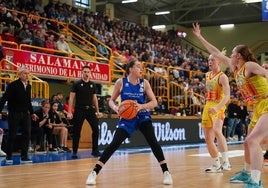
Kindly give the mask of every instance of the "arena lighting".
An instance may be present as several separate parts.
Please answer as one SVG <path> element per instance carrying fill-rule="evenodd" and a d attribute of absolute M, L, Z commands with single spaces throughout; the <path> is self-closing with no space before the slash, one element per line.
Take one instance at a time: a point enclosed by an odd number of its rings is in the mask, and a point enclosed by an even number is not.
<path fill-rule="evenodd" d="M 170 14 L 170 11 L 163 11 L 159 12 L 156 12 L 155 15 L 161 15 Z"/>
<path fill-rule="evenodd" d="M 253 3 L 262 2 L 262 0 L 244 0 L 245 3 Z"/>
<path fill-rule="evenodd" d="M 122 2 L 123 4 L 127 3 L 131 3 L 139 1 L 137 0 L 123 0 Z"/>
<path fill-rule="evenodd" d="M 154 30 L 161 29 L 165 29 L 166 27 L 166 25 L 156 25 L 151 27 L 153 28 L 151 29 L 156 29 Z"/>
<path fill-rule="evenodd" d="M 219 26 L 221 27 L 219 28 L 224 29 L 230 29 L 234 27 L 234 24 L 223 24 Z"/>

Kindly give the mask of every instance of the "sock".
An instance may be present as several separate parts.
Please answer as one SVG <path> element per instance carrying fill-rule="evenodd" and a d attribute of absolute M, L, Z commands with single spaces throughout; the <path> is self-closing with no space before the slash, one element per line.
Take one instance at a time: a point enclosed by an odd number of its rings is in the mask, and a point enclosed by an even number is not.
<path fill-rule="evenodd" d="M 96 174 L 100 174 L 99 173 L 102 168 L 103 167 L 98 164 L 96 164 L 93 170 L 94 172 L 95 170 Z"/>
<path fill-rule="evenodd" d="M 3 138 L 3 134 L 0 134 L 0 149 L 1 151 L 1 146 Z"/>
<path fill-rule="evenodd" d="M 254 182 L 258 185 L 259 185 L 260 178 L 261 172 L 262 171 L 256 170 L 251 170 L 251 177 Z"/>
<path fill-rule="evenodd" d="M 229 163 L 228 150 L 227 152 L 223 152 L 221 153 L 223 161 L 224 162 Z"/>
<path fill-rule="evenodd" d="M 214 163 L 212 163 L 216 166 L 221 166 L 219 157 L 215 157 L 214 159 L 213 157 Z"/>
<path fill-rule="evenodd" d="M 248 172 L 249 170 L 250 172 L 250 164 L 249 164 L 245 162 L 244 165 L 243 169 Z"/>
<path fill-rule="evenodd" d="M 163 174 L 165 171 L 168 171 L 167 163 L 163 163 L 165 164 L 161 164 L 160 166 L 162 170 Z"/>
<path fill-rule="evenodd" d="M 3 134 L 0 134 L 0 143 L 2 143 L 3 138 Z"/>

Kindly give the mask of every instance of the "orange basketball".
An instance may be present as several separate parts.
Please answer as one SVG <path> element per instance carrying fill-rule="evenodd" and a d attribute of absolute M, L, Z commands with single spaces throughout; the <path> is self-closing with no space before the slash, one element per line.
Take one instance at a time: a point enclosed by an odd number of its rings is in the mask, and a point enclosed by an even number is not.
<path fill-rule="evenodd" d="M 118 108 L 119 116 L 125 119 L 132 119 L 136 116 L 138 111 L 137 112 L 137 107 L 135 106 L 135 102 L 132 100 L 126 100 L 124 101 L 120 104 Z"/>

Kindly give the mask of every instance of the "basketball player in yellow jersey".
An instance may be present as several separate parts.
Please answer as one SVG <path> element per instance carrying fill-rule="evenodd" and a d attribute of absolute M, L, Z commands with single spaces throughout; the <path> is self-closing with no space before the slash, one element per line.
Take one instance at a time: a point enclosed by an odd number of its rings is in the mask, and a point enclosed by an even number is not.
<path fill-rule="evenodd" d="M 219 60 L 212 55 L 210 55 L 208 60 L 209 67 L 211 71 L 206 73 L 206 103 L 203 111 L 202 118 L 202 126 L 208 151 L 213 159 L 213 163 L 210 167 L 205 170 L 205 172 L 212 173 L 222 172 L 222 169 L 227 170 L 231 170 L 231 166 L 229 162 L 228 155 L 228 150 L 226 140 L 222 132 L 223 122 L 225 117 L 224 112 L 226 108 L 226 104 L 230 98 L 230 89 L 228 77 L 221 71 L 219 64 L 220 64 Z M 223 161 L 222 165 L 221 165 L 218 152 L 219 149 L 222 155 Z M 218 150 L 217 148 L 214 142 L 216 137 L 218 143 Z"/>
<path fill-rule="evenodd" d="M 245 188 L 261 188 L 263 187 L 262 183 L 260 179 L 262 166 L 263 166 L 263 155 L 262 151 L 261 144 L 266 144 L 268 136 L 268 123 L 267 125 L 268 117 L 268 71 L 266 70 L 258 64 L 251 51 L 247 46 L 243 45 L 239 45 L 235 47 L 232 51 L 230 58 L 224 55 L 214 46 L 207 41 L 201 34 L 200 24 L 196 23 L 197 24 L 193 24 L 193 33 L 200 41 L 204 45 L 208 51 L 216 57 L 223 63 L 227 66 L 231 68 L 234 72 L 235 79 L 239 90 L 243 98 L 248 104 L 253 103 L 255 104 L 255 106 L 252 119 L 248 129 L 248 135 L 245 140 L 244 144 L 245 154 L 245 165 L 242 171 L 234 177 L 230 179 L 230 182 L 242 182 L 246 183 Z M 250 169 L 251 176 L 245 171 Z"/>

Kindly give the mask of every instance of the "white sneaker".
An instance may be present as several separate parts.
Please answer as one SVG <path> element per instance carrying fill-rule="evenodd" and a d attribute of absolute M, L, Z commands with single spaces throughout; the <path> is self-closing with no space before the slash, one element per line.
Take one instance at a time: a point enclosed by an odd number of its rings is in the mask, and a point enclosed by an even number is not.
<path fill-rule="evenodd" d="M 13 160 L 12 159 L 8 159 L 6 158 L 5 162 L 6 160 L 6 164 L 13 164 Z"/>
<path fill-rule="evenodd" d="M 164 174 L 163 184 L 168 185 L 172 185 L 173 183 L 172 177 L 169 171 L 165 171 Z"/>
<path fill-rule="evenodd" d="M 222 166 L 221 165 L 219 166 L 215 164 L 213 164 L 213 165 L 205 169 L 205 172 L 210 173 L 218 173 L 222 172 Z"/>
<path fill-rule="evenodd" d="M 6 157 L 6 153 L 4 151 L 0 149 L 0 157 Z"/>
<path fill-rule="evenodd" d="M 229 162 L 223 162 L 222 165 L 222 170 L 230 171 L 231 170 L 231 166 Z"/>
<path fill-rule="evenodd" d="M 95 171 L 92 171 L 88 176 L 87 180 L 86 181 L 86 185 L 95 185 L 96 183 L 96 181 L 97 175 Z"/>

